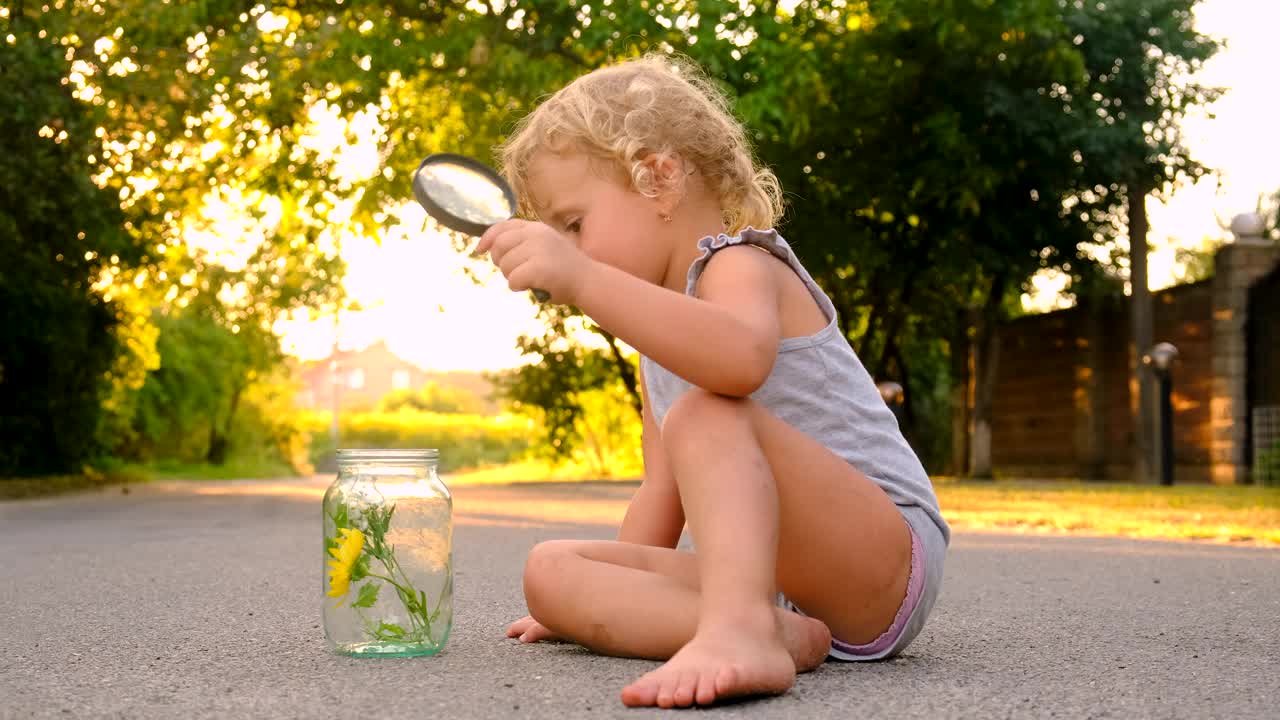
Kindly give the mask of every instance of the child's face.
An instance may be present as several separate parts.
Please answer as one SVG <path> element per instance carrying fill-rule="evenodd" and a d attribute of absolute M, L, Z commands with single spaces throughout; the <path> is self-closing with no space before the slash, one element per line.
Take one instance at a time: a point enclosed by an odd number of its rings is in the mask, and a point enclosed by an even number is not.
<path fill-rule="evenodd" d="M 532 161 L 529 172 L 529 183 L 540 220 L 572 238 L 581 250 L 594 260 L 606 263 L 654 283 L 660 283 L 666 270 L 670 249 L 661 216 L 661 202 L 633 190 L 621 170 L 577 152 L 560 154 L 542 151 Z"/>

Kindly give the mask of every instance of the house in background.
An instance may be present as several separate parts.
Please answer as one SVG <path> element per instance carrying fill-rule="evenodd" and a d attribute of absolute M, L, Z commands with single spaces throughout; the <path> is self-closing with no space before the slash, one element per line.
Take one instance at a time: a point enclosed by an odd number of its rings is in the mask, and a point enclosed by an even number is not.
<path fill-rule="evenodd" d="M 299 373 L 305 388 L 295 397 L 295 403 L 299 408 L 314 409 L 330 409 L 333 403 L 333 384 L 338 383 L 339 401 L 344 409 L 372 408 L 385 396 L 395 390 L 419 390 L 432 379 L 426 371 L 392 353 L 383 340 L 360 350 L 340 351 L 326 359 L 303 364 Z"/>
<path fill-rule="evenodd" d="M 333 383 L 337 380 L 340 406 L 345 411 L 373 409 L 389 393 L 399 390 L 419 391 L 430 384 L 459 389 L 473 395 L 478 399 L 485 414 L 496 414 L 500 408 L 500 401 L 493 396 L 494 387 L 483 373 L 467 371 L 427 371 L 391 352 L 383 340 L 360 350 L 341 351 L 325 359 L 301 364 L 296 371 L 304 387 L 295 397 L 295 405 L 300 408 L 315 410 L 331 410 L 334 404 Z"/>

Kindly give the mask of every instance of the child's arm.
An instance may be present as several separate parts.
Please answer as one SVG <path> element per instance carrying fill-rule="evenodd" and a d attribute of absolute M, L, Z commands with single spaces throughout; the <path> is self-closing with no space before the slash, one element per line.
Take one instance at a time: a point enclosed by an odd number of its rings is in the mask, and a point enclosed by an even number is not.
<path fill-rule="evenodd" d="M 644 479 L 628 507 L 616 538 L 620 541 L 669 548 L 674 548 L 678 544 L 685 520 L 676 483 L 666 463 L 665 453 L 661 446 L 660 431 L 653 417 L 644 380 L 641 373 L 642 406 L 643 410 L 642 448 L 644 467 Z"/>
<path fill-rule="evenodd" d="M 780 339 L 776 289 L 769 256 L 751 247 L 728 247 L 716 253 L 699 280 L 699 299 L 649 283 L 602 262 L 589 262 L 573 302 L 603 328 L 690 383 L 707 390 L 728 396 L 745 397 L 762 385 L 772 369 Z"/>
<path fill-rule="evenodd" d="M 543 223 L 514 219 L 496 224 L 486 231 L 473 252 L 487 253 L 507 278 L 512 291 L 538 287 L 548 292 L 555 301 L 576 305 L 600 326 L 688 382 L 713 393 L 743 398 L 764 384 L 774 364 L 781 331 L 778 309 L 778 293 L 770 255 L 751 247 L 735 246 L 719 250 L 700 277 L 698 299 L 658 286 L 585 255 L 566 235 Z"/>

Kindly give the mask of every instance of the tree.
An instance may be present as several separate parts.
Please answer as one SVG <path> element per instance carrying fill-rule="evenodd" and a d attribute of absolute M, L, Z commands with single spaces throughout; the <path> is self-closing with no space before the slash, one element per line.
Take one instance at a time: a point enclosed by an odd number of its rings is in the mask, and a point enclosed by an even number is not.
<path fill-rule="evenodd" d="M 219 187 L 264 221 L 263 247 L 292 274 L 272 283 L 273 265 L 245 277 L 267 296 L 253 315 L 263 328 L 278 309 L 337 302 L 329 287 L 341 271 L 336 245 L 343 232 L 381 235 L 391 207 L 409 198 L 409 174 L 426 153 L 450 149 L 486 158 L 517 116 L 574 76 L 616 58 L 662 49 L 688 53 L 725 87 L 793 201 L 783 230 L 837 305 L 843 329 L 876 377 L 898 379 L 907 387 L 907 419 L 918 418 L 917 398 L 926 398 L 969 343 L 981 350 L 980 377 L 994 376 L 998 319 L 1029 275 L 1047 265 L 1083 275 L 1091 261 L 1080 248 L 1109 240 L 1139 159 L 1168 170 L 1191 167 L 1177 143 L 1151 137 L 1203 94 L 1176 80 L 1177 60 L 1211 52 L 1212 44 L 1188 31 L 1189 0 L 1162 0 L 1157 14 L 1135 0 L 1107 4 L 1107 9 L 1053 0 L 935 3 L 929 0 L 805 1 L 791 7 L 720 0 L 573 5 L 556 0 L 402 3 L 296 1 L 277 7 L 223 0 L 195 3 L 133 0 L 105 5 L 71 3 L 39 17 L 52 36 L 62 38 L 96 105 L 111 111 L 103 132 L 104 184 L 121 194 L 127 224 L 157 245 L 180 246 L 184 225 Z M 313 125 L 331 118 L 378 146 L 377 162 L 356 171 L 316 142 Z M 617 343 L 605 337 L 611 372 L 626 383 L 628 362 Z M 559 342 L 557 312 L 547 316 L 549 334 L 528 347 L 551 348 Z M 974 412 L 980 424 L 987 410 L 991 382 L 982 382 Z M 911 434 L 932 437 L 935 425 Z"/>
<path fill-rule="evenodd" d="M 181 379 L 183 387 L 203 386 L 222 394 L 204 416 L 184 418 L 208 429 L 204 459 L 223 462 L 242 400 L 252 385 L 272 376 L 282 357 L 271 327 L 287 311 L 337 302 L 341 266 L 330 230 L 340 225 L 323 204 L 291 193 L 268 193 L 281 179 L 261 171 L 272 150 L 255 147 L 271 139 L 226 132 L 231 117 L 217 90 L 224 78 L 196 69 L 206 52 L 203 29 L 215 37 L 223 31 L 203 23 L 240 13 L 239 2 L 175 6 L 166 3 L 144 2 L 103 6 L 86 3 L 60 3 L 54 9 L 17 5 L 11 21 L 20 39 L 48 38 L 54 62 L 43 82 L 30 85 L 29 95 L 65 96 L 71 111 L 93 119 L 78 125 L 66 152 L 65 187 L 92 187 L 112 214 L 110 231 L 129 242 L 128 262 L 119 253 L 100 253 L 113 262 L 90 280 L 113 313 L 116 343 L 92 342 L 68 333 L 67 342 L 92 351 L 108 371 L 109 389 L 95 394 L 68 384 L 84 406 L 105 405 L 108 432 L 98 439 L 105 448 L 129 455 L 157 439 L 135 437 L 138 427 L 151 427 L 147 417 L 133 417 L 140 407 L 155 417 L 159 399 L 172 403 L 165 416 L 190 406 L 179 395 L 154 390 L 183 367 L 170 367 L 147 388 L 143 381 L 159 359 L 153 349 L 159 327 L 187 338 L 182 322 L 164 322 L 164 318 L 214 323 L 227 341 L 204 349 L 216 351 L 209 368 L 217 376 Z M 201 212 L 213 203 L 237 207 L 250 221 L 244 235 L 259 240 L 233 268 L 186 247 L 185 239 L 215 222 Z M 208 163 L 210 152 L 224 146 L 237 157 L 231 168 Z M 56 201 L 74 203 L 81 199 L 59 186 L 49 192 Z M 29 278 L 18 273 L 14 289 L 27 295 Z M 301 138 L 296 146 L 326 152 Z M 45 394 L 51 389 L 34 383 L 32 391 Z M 154 323 L 149 304 L 161 304 Z M 80 250 L 58 254 L 80 257 Z"/>
<path fill-rule="evenodd" d="M 999 349 L 998 323 L 1025 282 L 1042 267 L 1058 267 L 1078 278 L 1078 290 L 1100 273 L 1089 246 L 1113 243 L 1133 177 L 1159 188 L 1202 173 L 1176 135 L 1176 122 L 1189 106 L 1210 101 L 1215 93 L 1185 80 L 1218 45 L 1190 28 L 1190 0 L 1171 0 L 1157 4 L 1133 2 L 1094 4 L 1060 2 L 954 3 L 942 9 L 925 2 L 867 3 L 865 13 L 845 19 L 863 32 L 847 34 L 807 25 L 830 91 L 823 99 L 840 123 L 814 130 L 813 140 L 773 145 L 783 187 L 799 188 L 807 207 L 788 223 L 788 233 L 807 238 L 829 233 L 835 217 L 845 246 L 813 264 L 821 283 L 830 288 L 855 346 L 873 374 L 898 376 L 908 388 L 907 399 L 918 396 L 899 348 L 915 332 L 949 339 L 953 384 L 966 388 L 970 346 L 977 356 L 970 471 L 979 476 L 990 472 L 988 417 Z"/>
<path fill-rule="evenodd" d="M 77 101 L 60 81 L 68 70 L 60 49 L 51 39 L 40 38 L 20 15 L 0 24 L 0 35 L 11 38 L 0 47 L 0 155 L 0 303 L 0 476 L 72 472 L 101 454 L 102 401 L 110 394 L 117 356 L 126 351 L 120 334 L 129 331 L 118 304 L 105 299 L 100 287 L 104 279 L 139 262 L 141 247 L 123 228 L 116 199 L 91 183 L 81 158 L 96 151 L 93 130 L 101 114 Z"/>
<path fill-rule="evenodd" d="M 1257 213 L 1264 218 L 1266 229 L 1264 235 L 1275 241 L 1280 241 L 1280 190 L 1267 197 L 1259 197 L 1256 209 Z"/>
<path fill-rule="evenodd" d="M 544 305 L 538 312 L 548 326 L 548 331 L 540 337 L 521 336 L 517 344 L 523 355 L 531 357 L 534 361 L 513 370 L 488 376 L 498 391 L 517 410 L 535 410 L 541 416 L 546 454 L 553 459 L 567 460 L 583 445 L 585 425 L 581 422 L 584 412 L 583 401 L 592 392 L 615 389 L 628 399 L 636 421 L 640 420 L 641 402 L 636 378 L 638 371 L 635 359 L 624 354 L 617 339 L 593 324 L 589 325 L 604 338 L 608 350 L 585 347 L 569 339 L 573 327 L 580 324 L 584 318 L 576 308 L 559 305 Z"/>
<path fill-rule="evenodd" d="M 1110 175 L 1112 184 L 1102 189 L 1124 198 L 1131 291 L 1131 374 L 1138 391 L 1134 404 L 1134 478 L 1148 482 L 1154 464 L 1152 439 L 1155 395 L 1151 376 L 1142 363 L 1142 355 L 1152 346 L 1152 307 L 1147 274 L 1147 195 L 1174 188 L 1185 180 L 1196 181 L 1207 169 L 1191 158 L 1177 125 L 1190 107 L 1210 103 L 1222 92 L 1188 80 L 1218 48 L 1220 43 L 1194 31 L 1192 10 L 1198 0 L 1123 0 L 1102 6 L 1066 5 L 1068 25 L 1078 32 L 1087 70 L 1083 91 L 1092 99 L 1110 150 L 1095 159 Z"/>

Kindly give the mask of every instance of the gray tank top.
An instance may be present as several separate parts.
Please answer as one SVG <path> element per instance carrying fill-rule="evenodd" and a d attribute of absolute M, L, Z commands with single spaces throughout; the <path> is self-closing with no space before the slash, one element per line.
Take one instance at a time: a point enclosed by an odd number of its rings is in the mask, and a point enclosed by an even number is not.
<path fill-rule="evenodd" d="M 747 229 L 737 236 L 705 237 L 697 243 L 701 253 L 688 270 L 685 294 L 695 296 L 696 283 L 714 253 L 727 246 L 745 243 L 761 247 L 788 264 L 801 278 L 829 321 L 825 328 L 814 335 L 782 339 L 771 375 L 750 397 L 784 421 L 816 439 L 878 484 L 898 506 L 919 506 L 931 517 L 949 544 L 949 528 L 942 517 L 930 479 L 900 431 L 895 418 L 879 394 L 876 385 L 839 329 L 835 307 L 802 265 L 790 247 L 776 231 Z M 641 367 L 653 415 L 659 426 L 675 399 L 694 386 L 642 354 Z"/>

